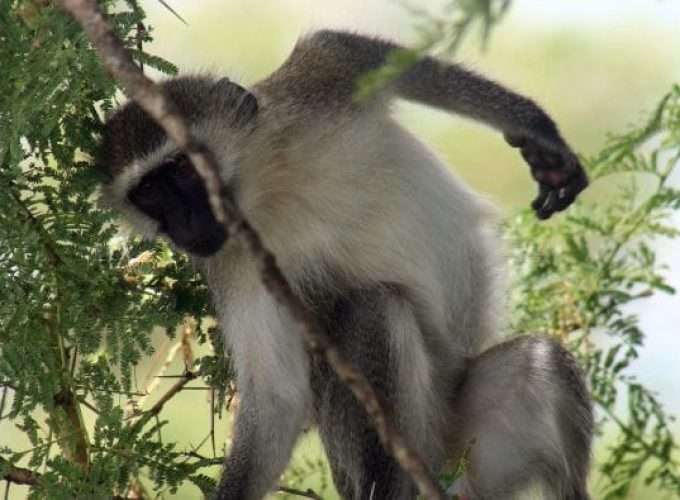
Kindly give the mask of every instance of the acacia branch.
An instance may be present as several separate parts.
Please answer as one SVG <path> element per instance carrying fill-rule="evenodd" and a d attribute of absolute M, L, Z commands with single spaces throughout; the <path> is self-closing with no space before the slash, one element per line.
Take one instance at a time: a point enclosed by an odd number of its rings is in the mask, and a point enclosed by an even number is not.
<path fill-rule="evenodd" d="M 53 395 L 53 408 L 49 410 L 47 422 L 50 429 L 57 438 L 60 447 L 65 458 L 86 472 L 90 465 L 88 433 L 82 417 L 81 409 L 74 392 L 73 383 L 70 373 L 70 363 L 69 354 L 64 344 L 64 339 L 60 331 L 60 325 L 59 304 L 54 310 L 47 313 L 45 319 L 48 332 L 50 345 L 58 368 L 60 388 L 58 392 Z M 57 284 L 57 305 L 59 297 L 59 288 Z"/>
<path fill-rule="evenodd" d="M 0 478 L 14 484 L 34 486 L 38 484 L 41 476 L 38 472 L 28 469 L 11 465 L 4 459 L 0 457 L 0 468 L 7 468 Z"/>
<path fill-rule="evenodd" d="M 314 500 L 323 500 L 323 498 L 312 490 L 311 489 L 303 490 L 282 486 L 279 486 L 277 491 L 284 493 L 300 497 L 307 498 Z"/>
<path fill-rule="evenodd" d="M 164 405 L 178 393 L 185 388 L 188 383 L 196 378 L 196 374 L 193 372 L 187 371 L 182 378 L 173 385 L 150 409 L 144 412 L 144 415 L 148 418 L 158 415 L 162 409 Z"/>
<path fill-rule="evenodd" d="M 57 0 L 61 7 L 74 17 L 83 28 L 97 51 L 105 67 L 122 86 L 126 94 L 151 116 L 182 151 L 186 153 L 205 184 L 210 204 L 217 220 L 223 224 L 229 237 L 240 236 L 245 240 L 258 265 L 264 286 L 298 323 L 304 340 L 310 349 L 325 359 L 338 376 L 351 390 L 367 411 L 384 447 L 410 475 L 424 498 L 442 500 L 446 498 L 437 481 L 433 478 L 421 457 L 408 446 L 392 421 L 387 418 L 385 410 L 372 387 L 364 375 L 357 371 L 323 332 L 316 318 L 296 296 L 277 263 L 275 256 L 265 247 L 259 235 L 245 218 L 224 185 L 219 175 L 219 165 L 213 153 L 192 135 L 186 121 L 170 100 L 166 98 L 161 88 L 146 77 L 135 64 L 121 42 L 107 23 L 103 14 L 93 0 Z"/>

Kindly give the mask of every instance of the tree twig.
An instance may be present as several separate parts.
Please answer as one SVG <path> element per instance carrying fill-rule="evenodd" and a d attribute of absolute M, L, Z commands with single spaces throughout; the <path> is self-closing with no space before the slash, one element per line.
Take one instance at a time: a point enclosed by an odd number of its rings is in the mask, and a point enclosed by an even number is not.
<path fill-rule="evenodd" d="M 188 22 L 174 9 L 165 1 L 163 0 L 158 0 L 162 5 L 178 19 L 183 23 L 188 26 Z"/>
<path fill-rule="evenodd" d="M 41 476 L 40 473 L 25 468 L 9 465 L 8 470 L 0 478 L 14 484 L 34 486 L 38 484 Z M 8 462 L 4 459 L 0 457 L 0 467 L 4 467 L 8 465 Z"/>
<path fill-rule="evenodd" d="M 309 498 L 315 500 L 323 500 L 323 498 L 312 490 L 311 489 L 303 490 L 298 490 L 298 489 L 281 486 L 279 486 L 278 491 L 289 494 L 305 498 Z"/>
<path fill-rule="evenodd" d="M 213 153 L 193 136 L 184 119 L 170 100 L 166 99 L 162 89 L 142 74 L 106 21 L 104 16 L 94 0 L 57 0 L 61 7 L 74 17 L 84 29 L 106 68 L 122 86 L 126 93 L 159 124 L 180 149 L 187 154 L 205 184 L 210 204 L 217 220 L 224 224 L 229 237 L 241 236 L 246 242 L 258 265 L 263 283 L 268 291 L 284 307 L 298 323 L 305 342 L 311 350 L 324 357 L 339 377 L 351 390 L 367 411 L 386 450 L 393 455 L 402 468 L 409 473 L 423 496 L 429 499 L 445 500 L 445 495 L 437 481 L 433 478 L 421 457 L 408 446 L 394 424 L 387 416 L 375 392 L 366 378 L 352 367 L 321 329 L 315 317 L 295 295 L 277 263 L 275 256 L 265 247 L 259 235 L 245 218 L 226 189 L 219 175 L 219 165 Z"/>
<path fill-rule="evenodd" d="M 182 379 L 178 380 L 149 410 L 144 411 L 138 415 L 133 415 L 133 417 L 138 416 L 142 418 L 134 424 L 137 426 L 144 424 L 153 417 L 157 416 L 161 411 L 165 404 L 184 388 L 188 383 L 196 378 L 196 374 L 192 372 L 187 371 Z"/>

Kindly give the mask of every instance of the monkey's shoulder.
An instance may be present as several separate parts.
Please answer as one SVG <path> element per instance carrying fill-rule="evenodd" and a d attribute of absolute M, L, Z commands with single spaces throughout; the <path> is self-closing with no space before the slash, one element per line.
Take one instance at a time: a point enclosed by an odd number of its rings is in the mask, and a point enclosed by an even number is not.
<path fill-rule="evenodd" d="M 368 102 L 357 100 L 360 76 L 372 67 L 366 67 L 365 60 L 378 59 L 370 57 L 371 44 L 353 42 L 353 35 L 343 32 L 321 30 L 300 38 L 283 64 L 269 76 L 254 87 L 257 93 L 267 96 L 271 102 L 286 108 L 294 113 L 309 112 L 325 115 L 344 111 L 353 112 L 374 108 L 381 105 L 380 99 L 372 99 Z"/>

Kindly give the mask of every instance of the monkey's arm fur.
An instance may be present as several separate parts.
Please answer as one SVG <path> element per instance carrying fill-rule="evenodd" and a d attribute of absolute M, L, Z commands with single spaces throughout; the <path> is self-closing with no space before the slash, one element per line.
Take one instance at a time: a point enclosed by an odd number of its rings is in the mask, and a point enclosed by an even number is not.
<path fill-rule="evenodd" d="M 561 136 L 553 120 L 533 101 L 456 64 L 447 63 L 432 57 L 423 57 L 392 82 L 386 91 L 375 98 L 383 99 L 392 95 L 452 112 L 484 123 L 502 132 L 508 144 L 520 150 L 539 186 L 539 195 L 531 204 L 540 219 L 547 219 L 555 212 L 564 210 L 588 184 L 588 179 L 578 159 Z M 287 61 L 271 78 L 271 90 L 278 91 L 277 98 L 303 100 L 306 108 L 315 107 L 319 113 L 336 113 L 338 107 L 354 106 L 358 77 L 383 65 L 391 51 L 402 48 L 392 42 L 341 31 L 322 30 L 300 41 Z M 302 72 L 306 78 L 299 77 Z"/>

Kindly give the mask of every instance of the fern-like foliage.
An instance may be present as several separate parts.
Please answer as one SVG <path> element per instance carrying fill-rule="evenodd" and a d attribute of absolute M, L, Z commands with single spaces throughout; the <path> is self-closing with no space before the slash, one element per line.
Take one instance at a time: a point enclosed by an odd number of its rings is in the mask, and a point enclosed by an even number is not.
<path fill-rule="evenodd" d="M 629 374 L 648 333 L 644 332 L 629 305 L 659 293 L 676 293 L 665 278 L 666 267 L 657 260 L 653 245 L 655 239 L 678 237 L 680 230 L 672 225 L 670 216 L 680 208 L 680 190 L 668 185 L 669 176 L 680 167 L 680 86 L 676 86 L 661 101 L 646 124 L 627 133 L 612 137 L 600 153 L 586 162 L 595 188 L 606 192 L 597 202 L 581 202 L 567 213 L 548 224 L 537 222 L 531 214 L 524 213 L 508 224 L 514 278 L 512 315 L 514 332 L 538 332 L 557 336 L 578 355 L 587 372 L 591 389 L 603 423 L 613 425 L 618 434 L 598 467 L 605 478 L 596 499 L 627 498 L 636 480 L 676 494 L 680 494 L 679 448 L 671 427 L 672 420 L 652 391 Z"/>
<path fill-rule="evenodd" d="M 94 155 L 102 115 L 117 105 L 116 86 L 106 74 L 80 28 L 51 3 L 38 0 L 0 1 L 0 59 L 4 73 L 0 81 L 0 364 L 0 419 L 11 422 L 30 439 L 30 450 L 0 449 L 0 470 L 5 476 L 13 465 L 41 471 L 31 491 L 34 499 L 108 498 L 126 492 L 142 473 L 154 482 L 154 490 L 172 489 L 195 474 L 199 484 L 207 484 L 197 470 L 215 462 L 179 453 L 173 444 L 160 443 L 157 430 L 164 422 L 126 414 L 128 403 L 140 396 L 133 390 L 134 366 L 154 351 L 149 338 L 153 326 L 162 326 L 172 333 L 188 314 L 201 318 L 209 313 L 207 291 L 183 258 L 175 257 L 165 246 L 121 239 L 112 214 L 96 206 L 96 186 L 101 182 L 88 160 Z M 152 33 L 137 2 L 100 1 L 113 27 L 140 63 L 172 74 L 175 66 L 139 49 Z M 209 368 L 225 365 L 210 358 L 200 374 L 217 379 Z M 220 385 L 227 384 L 230 375 L 221 367 Z M 207 341 L 206 332 L 198 329 L 198 341 Z"/>

